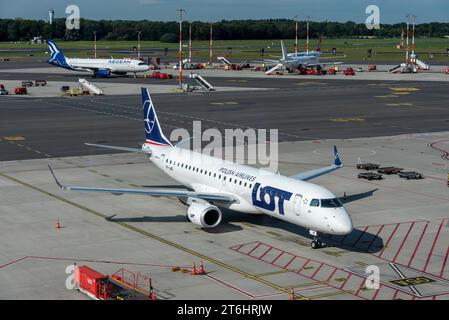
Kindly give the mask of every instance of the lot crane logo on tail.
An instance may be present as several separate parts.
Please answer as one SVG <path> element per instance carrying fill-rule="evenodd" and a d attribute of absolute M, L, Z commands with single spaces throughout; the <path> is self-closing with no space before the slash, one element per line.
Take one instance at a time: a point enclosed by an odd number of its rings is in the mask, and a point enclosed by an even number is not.
<path fill-rule="evenodd" d="M 160 127 L 156 112 L 149 94 L 148 89 L 144 88 L 141 88 L 143 109 L 144 120 L 145 132 L 147 142 L 154 145 L 165 146 L 173 146 L 170 142 L 165 136 L 162 131 Z"/>

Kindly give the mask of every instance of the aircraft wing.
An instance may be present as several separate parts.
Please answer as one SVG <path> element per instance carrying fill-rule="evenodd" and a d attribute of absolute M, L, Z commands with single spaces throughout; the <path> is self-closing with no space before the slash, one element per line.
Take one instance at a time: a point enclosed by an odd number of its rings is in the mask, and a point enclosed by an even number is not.
<path fill-rule="evenodd" d="M 61 189 L 74 191 L 97 192 L 110 193 L 116 195 L 129 194 L 162 197 L 187 198 L 189 197 L 202 199 L 207 201 L 230 202 L 238 202 L 237 198 L 229 194 L 223 193 L 208 193 L 191 191 L 186 189 L 177 189 L 169 188 L 171 189 L 155 188 L 102 188 L 78 186 L 70 186 L 62 184 L 57 178 L 50 165 L 49 166 L 50 171 L 56 183 Z"/>
<path fill-rule="evenodd" d="M 334 144 L 334 156 L 335 160 L 333 164 L 329 166 L 317 169 L 315 169 L 304 172 L 291 176 L 289 177 L 291 178 L 299 180 L 306 181 L 334 171 L 339 169 L 344 166 L 340 159 L 336 146 Z"/>
<path fill-rule="evenodd" d="M 279 63 L 279 60 L 267 59 L 263 59 L 265 60 L 253 60 L 250 62 L 254 63 L 271 64 L 275 64 Z"/>

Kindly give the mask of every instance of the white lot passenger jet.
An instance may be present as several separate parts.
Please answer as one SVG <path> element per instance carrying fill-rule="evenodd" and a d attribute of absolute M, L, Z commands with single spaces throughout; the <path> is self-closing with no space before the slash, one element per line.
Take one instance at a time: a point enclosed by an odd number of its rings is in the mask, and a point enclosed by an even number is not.
<path fill-rule="evenodd" d="M 140 60 L 132 59 L 92 59 L 70 58 L 66 58 L 62 52 L 53 41 L 49 40 L 47 41 L 51 56 L 47 62 L 52 65 L 75 71 L 80 71 L 91 72 L 94 78 L 97 76 L 104 77 L 108 77 L 112 74 L 121 75 L 125 75 L 128 73 L 134 73 L 134 75 L 139 72 L 144 72 L 150 70 L 149 66 Z"/>
<path fill-rule="evenodd" d="M 314 249 L 323 246 L 318 234 L 345 235 L 353 231 L 353 224 L 350 216 L 338 198 L 330 190 L 307 181 L 341 168 L 342 162 L 334 145 L 334 163 L 329 166 L 304 172 L 288 177 L 261 169 L 239 164 L 175 146 L 166 138 L 161 129 L 153 102 L 147 89 L 141 88 L 146 141 L 140 149 L 94 144 L 87 145 L 129 152 L 143 153 L 160 169 L 172 178 L 187 187 L 186 189 L 138 188 L 104 188 L 63 185 L 56 177 L 50 166 L 51 172 L 57 184 L 64 190 L 113 193 L 117 195 L 124 194 L 177 198 L 188 205 L 187 220 L 203 228 L 212 228 L 218 226 L 222 219 L 221 207 L 249 214 L 265 214 L 308 229 L 314 238 L 311 244 Z"/>

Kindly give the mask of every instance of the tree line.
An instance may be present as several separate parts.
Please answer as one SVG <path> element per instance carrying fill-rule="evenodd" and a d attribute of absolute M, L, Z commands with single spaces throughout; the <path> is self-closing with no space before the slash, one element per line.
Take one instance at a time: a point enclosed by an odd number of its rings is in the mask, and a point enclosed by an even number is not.
<path fill-rule="evenodd" d="M 93 40 L 93 32 L 96 32 L 97 40 L 136 40 L 137 32 L 141 30 L 141 40 L 147 40 L 173 42 L 178 40 L 179 23 L 175 21 L 170 22 L 152 21 L 100 20 L 92 20 L 80 19 L 80 30 L 66 30 L 64 18 L 54 20 L 52 25 L 45 21 L 41 20 L 11 19 L 0 19 L 0 41 L 27 41 L 36 36 L 41 36 L 46 39 L 85 40 Z M 281 39 L 294 38 L 295 24 L 292 19 L 269 19 L 267 20 L 225 20 L 213 23 L 213 37 L 217 40 Z M 310 36 L 316 38 L 321 33 L 330 38 L 357 37 L 373 36 L 383 38 L 400 36 L 404 23 L 392 24 L 382 24 L 380 29 L 368 30 L 364 23 L 346 22 L 310 22 Z M 441 37 L 449 35 L 449 23 L 432 22 L 419 24 L 415 27 L 418 36 L 434 37 Z M 209 40 L 209 23 L 194 20 L 192 24 L 192 40 Z M 306 21 L 299 21 L 299 38 L 306 38 Z M 184 22 L 183 29 L 183 38 L 188 39 L 188 22 Z"/>

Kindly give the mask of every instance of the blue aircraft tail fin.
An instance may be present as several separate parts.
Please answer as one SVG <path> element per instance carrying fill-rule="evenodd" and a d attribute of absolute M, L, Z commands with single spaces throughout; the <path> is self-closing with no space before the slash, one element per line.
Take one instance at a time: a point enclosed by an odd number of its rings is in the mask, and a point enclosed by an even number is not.
<path fill-rule="evenodd" d="M 47 42 L 51 55 L 50 60 L 49 58 L 48 63 L 62 67 L 68 68 L 69 66 L 64 55 L 57 45 L 51 40 L 48 40 Z"/>
<path fill-rule="evenodd" d="M 145 134 L 147 143 L 160 146 L 173 146 L 170 142 L 164 135 L 161 129 L 154 106 L 151 99 L 148 89 L 144 88 L 141 88 L 142 99 L 143 111 L 145 130 Z"/>

